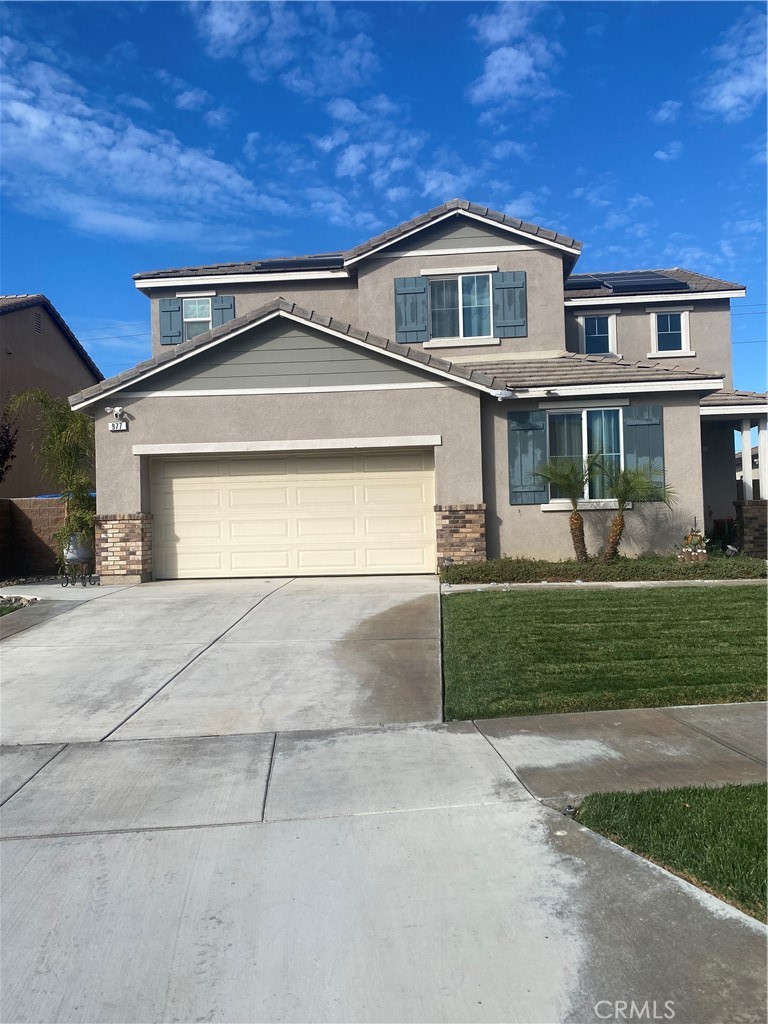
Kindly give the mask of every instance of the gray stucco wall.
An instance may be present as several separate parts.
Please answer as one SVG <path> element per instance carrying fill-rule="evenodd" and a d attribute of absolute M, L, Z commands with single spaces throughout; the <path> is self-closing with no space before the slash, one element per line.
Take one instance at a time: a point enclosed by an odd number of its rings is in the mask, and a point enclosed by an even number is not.
<path fill-rule="evenodd" d="M 701 369 L 725 374 L 724 387 L 733 388 L 730 311 L 728 299 L 677 304 L 693 307 L 689 312 L 690 344 L 695 356 L 677 353 L 671 357 L 662 357 L 655 360 L 660 365 L 668 367 L 677 363 L 685 369 Z M 622 306 L 618 297 L 616 303 L 607 308 L 621 310 L 616 319 L 617 347 L 619 355 L 631 361 L 646 361 L 652 351 L 652 321 L 656 319 L 646 310 L 665 308 L 675 312 L 675 304 L 665 307 L 662 299 L 645 303 Z M 600 315 L 601 311 L 598 307 L 579 309 L 569 307 L 566 313 L 566 343 L 569 351 L 579 352 L 579 336 L 576 316 L 580 314 Z"/>
<path fill-rule="evenodd" d="M 694 392 L 678 396 L 651 394 L 630 396 L 633 403 L 652 402 L 664 405 L 665 470 L 668 485 L 676 491 L 677 499 L 672 509 L 657 503 L 633 509 L 626 514 L 626 533 L 620 550 L 623 554 L 634 555 L 653 550 L 669 550 L 682 539 L 696 516 L 699 524 L 703 524 L 703 506 L 698 399 Z M 521 506 L 509 504 L 507 413 L 512 405 L 483 398 L 484 489 L 487 506 L 488 557 L 514 556 L 554 559 L 573 557 L 568 521 L 569 511 L 543 511 L 540 505 Z M 611 510 L 591 510 L 583 512 L 589 553 L 597 553 L 605 542 L 612 514 Z M 514 409 L 537 408 L 538 403 L 514 403 Z M 577 400 L 564 408 L 578 408 Z M 610 397 L 606 397 L 605 406 L 611 406 Z"/>
<path fill-rule="evenodd" d="M 132 445 L 240 441 L 290 441 L 422 435 L 442 435 L 442 444 L 435 448 L 436 502 L 442 504 L 482 502 L 482 463 L 480 445 L 480 394 L 461 387 L 449 386 L 419 390 L 215 397 L 131 398 L 127 393 L 120 396 L 129 420 L 129 430 L 124 433 L 108 433 L 108 416 L 100 403 L 96 408 L 97 498 L 99 515 L 150 511 L 147 481 L 148 458 L 132 455 Z"/>
<path fill-rule="evenodd" d="M 736 499 L 736 467 L 734 432 L 737 421 L 714 421 L 703 418 L 701 427 L 704 503 L 707 516 L 706 521 L 707 529 L 711 528 L 713 519 L 726 519 L 735 515 L 734 503 Z"/>

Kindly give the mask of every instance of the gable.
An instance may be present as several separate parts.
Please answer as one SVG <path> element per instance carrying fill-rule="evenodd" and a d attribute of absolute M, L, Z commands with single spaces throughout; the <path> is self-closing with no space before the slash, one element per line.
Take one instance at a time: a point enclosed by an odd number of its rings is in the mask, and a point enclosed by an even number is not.
<path fill-rule="evenodd" d="M 269 391 L 295 388 L 320 390 L 437 383 L 434 376 L 380 355 L 302 325 L 277 319 L 254 327 L 177 365 L 172 365 L 160 374 L 125 388 L 126 393 L 171 392 Z"/>
<path fill-rule="evenodd" d="M 460 216 L 456 216 L 449 219 L 427 227 L 384 250 L 382 256 L 393 257 L 404 253 L 417 251 L 426 253 L 457 250 L 480 251 L 486 249 L 513 248 L 528 249 L 541 247 L 520 236 L 516 236 L 491 224 Z"/>

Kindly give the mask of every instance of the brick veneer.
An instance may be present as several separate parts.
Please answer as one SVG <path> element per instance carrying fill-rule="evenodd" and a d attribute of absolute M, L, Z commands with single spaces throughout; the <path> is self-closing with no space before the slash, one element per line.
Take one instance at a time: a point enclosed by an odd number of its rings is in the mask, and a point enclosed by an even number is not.
<path fill-rule="evenodd" d="M 468 563 L 482 561 L 486 559 L 486 504 L 481 504 L 435 505 L 436 520 L 438 565 Z"/>
<path fill-rule="evenodd" d="M 152 515 L 148 513 L 125 513 L 96 516 L 96 570 L 99 575 L 101 583 L 106 585 L 115 584 L 148 582 L 152 577 Z"/>
<path fill-rule="evenodd" d="M 735 503 L 736 511 L 736 523 L 738 543 L 742 553 L 749 556 L 765 559 L 768 555 L 768 499 L 740 501 Z"/>
<path fill-rule="evenodd" d="M 25 575 L 52 574 L 57 571 L 57 548 L 54 535 L 64 524 L 64 505 L 59 499 L 45 498 L 14 498 L 0 500 L 0 519 L 3 527 L 0 531 L 0 575 Z"/>

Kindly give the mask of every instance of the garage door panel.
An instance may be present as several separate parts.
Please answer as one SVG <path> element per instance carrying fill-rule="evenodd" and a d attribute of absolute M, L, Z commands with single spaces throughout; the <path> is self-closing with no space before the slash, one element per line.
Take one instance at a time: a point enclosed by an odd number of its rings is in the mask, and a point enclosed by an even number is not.
<path fill-rule="evenodd" d="M 154 518 L 155 574 L 157 578 L 177 578 L 276 575 L 344 575 L 435 571 L 434 485 L 432 452 L 389 451 L 284 455 L 177 458 L 153 460 L 150 472 Z"/>

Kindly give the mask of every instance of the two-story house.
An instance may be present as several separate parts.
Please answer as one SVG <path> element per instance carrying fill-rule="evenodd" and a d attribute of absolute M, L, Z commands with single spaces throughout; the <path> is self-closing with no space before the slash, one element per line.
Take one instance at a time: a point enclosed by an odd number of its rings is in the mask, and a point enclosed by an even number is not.
<path fill-rule="evenodd" d="M 582 245 L 571 238 L 460 200 L 453 200 L 343 253 L 144 272 L 134 282 L 151 301 L 153 358 L 71 398 L 74 408 L 92 410 L 97 421 L 98 566 L 104 580 L 161 578 L 434 572 L 442 560 L 474 560 L 503 554 L 550 558 L 569 557 L 568 507 L 535 473 L 549 457 L 581 458 L 595 451 L 621 465 L 654 468 L 678 494 L 674 509 L 655 504 L 634 511 L 624 546 L 628 552 L 670 548 L 709 506 L 717 515 L 735 498 L 732 421 L 759 417 L 761 445 L 766 441 L 766 399 L 731 390 L 729 300 L 744 294 L 744 287 L 679 270 L 574 276 Z M 595 551 L 603 541 L 614 502 L 600 477 L 584 491 L 588 542 Z"/>

